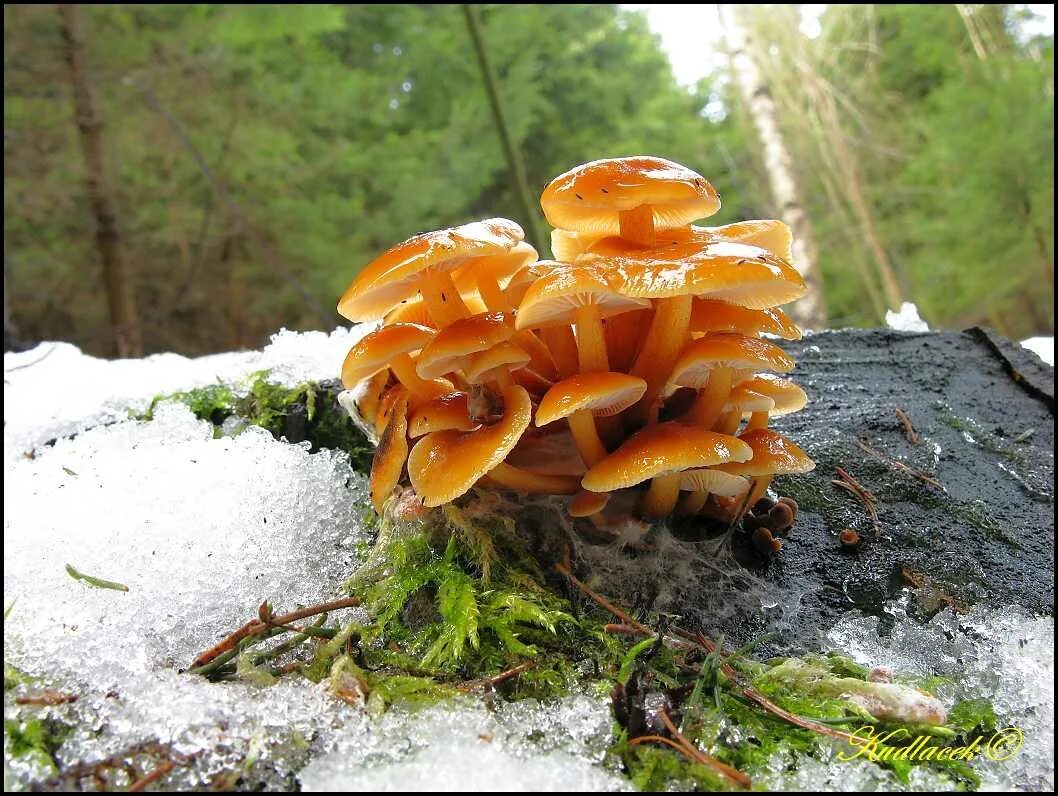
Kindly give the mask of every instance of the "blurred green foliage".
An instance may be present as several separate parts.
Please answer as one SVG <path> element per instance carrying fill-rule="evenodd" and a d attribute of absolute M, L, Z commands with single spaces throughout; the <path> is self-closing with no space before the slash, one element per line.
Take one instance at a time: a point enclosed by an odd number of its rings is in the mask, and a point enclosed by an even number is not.
<path fill-rule="evenodd" d="M 146 348 L 194 353 L 261 344 L 277 327 L 312 328 L 341 321 L 331 308 L 350 278 L 380 251 L 414 233 L 489 215 L 520 216 L 459 6 L 407 5 L 118 5 L 81 7 L 82 25 L 109 157 L 126 257 L 132 265 Z M 1053 94 L 1051 41 L 1015 42 L 987 62 L 977 61 L 954 6 L 831 6 L 814 49 L 838 55 L 819 60 L 826 77 L 848 100 L 844 118 L 881 232 L 905 293 L 936 326 L 990 322 L 1009 334 L 1026 335 L 1051 329 L 1050 290 L 1040 286 L 1053 272 Z M 611 5 L 488 5 L 480 10 L 509 118 L 534 190 L 576 163 L 607 156 L 648 152 L 686 163 L 711 178 L 725 200 L 715 223 L 775 215 L 755 134 L 722 72 L 689 91 L 678 85 L 644 15 Z M 109 353 L 110 338 L 56 9 L 40 6 L 5 6 L 5 284 L 11 315 L 23 340 L 67 339 L 92 352 Z M 788 110 L 783 117 L 817 228 L 831 317 L 840 323 L 873 324 L 879 320 L 850 261 L 862 243 L 841 224 L 815 178 L 820 167 L 811 135 Z M 280 271 L 291 272 L 313 300 L 307 300 Z"/>

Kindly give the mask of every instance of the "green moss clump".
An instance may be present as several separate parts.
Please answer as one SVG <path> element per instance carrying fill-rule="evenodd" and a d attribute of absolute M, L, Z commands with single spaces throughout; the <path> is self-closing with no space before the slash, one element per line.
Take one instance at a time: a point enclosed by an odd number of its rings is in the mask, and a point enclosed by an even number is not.
<path fill-rule="evenodd" d="M 309 441 L 311 453 L 323 449 L 342 450 L 349 454 L 354 468 L 361 472 L 369 472 L 374 449 L 336 401 L 336 397 L 341 388 L 338 384 L 306 382 L 292 388 L 269 381 L 267 371 L 259 371 L 238 384 L 213 384 L 191 390 L 156 396 L 147 410 L 135 417 L 142 420 L 151 420 L 158 404 L 163 401 L 177 401 L 188 407 L 196 417 L 213 424 L 215 437 L 223 436 L 222 427 L 232 417 L 242 422 L 236 425 L 235 432 L 250 425 L 266 428 L 275 438 L 296 442 Z"/>

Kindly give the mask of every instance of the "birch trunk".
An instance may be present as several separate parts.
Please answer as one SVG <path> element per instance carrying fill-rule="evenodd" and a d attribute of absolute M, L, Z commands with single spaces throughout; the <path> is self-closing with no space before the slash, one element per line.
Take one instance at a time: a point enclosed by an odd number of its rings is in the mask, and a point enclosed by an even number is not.
<path fill-rule="evenodd" d="M 788 224 L 793 234 L 792 254 L 794 267 L 801 273 L 809 287 L 809 293 L 793 305 L 789 314 L 804 328 L 823 328 L 827 322 L 821 275 L 818 268 L 812 227 L 799 193 L 790 155 L 778 125 L 778 116 L 770 90 L 763 81 L 751 54 L 746 32 L 733 5 L 720 4 L 718 8 L 725 33 L 733 71 L 743 98 L 760 138 L 771 189 L 782 220 Z"/>
<path fill-rule="evenodd" d="M 141 331 L 134 295 L 127 267 L 122 255 L 112 192 L 108 179 L 102 135 L 102 122 L 96 111 L 94 98 L 88 79 L 84 46 L 81 36 L 77 5 L 61 4 L 59 8 L 66 60 L 68 65 L 73 95 L 75 117 L 85 164 L 85 182 L 89 203 L 96 225 L 96 242 L 103 268 L 103 284 L 107 299 L 110 323 L 117 355 L 122 357 L 143 355 Z"/>

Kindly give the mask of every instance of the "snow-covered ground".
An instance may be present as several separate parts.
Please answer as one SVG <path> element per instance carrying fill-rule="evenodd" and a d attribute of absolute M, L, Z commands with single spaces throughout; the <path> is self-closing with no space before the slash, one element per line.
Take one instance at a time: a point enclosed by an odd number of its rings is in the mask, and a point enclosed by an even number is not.
<path fill-rule="evenodd" d="M 280 333 L 263 352 L 232 353 L 194 359 L 162 354 L 141 360 L 107 361 L 85 356 L 71 345 L 44 343 L 32 351 L 5 356 L 4 508 L 4 662 L 41 680 L 5 695 L 5 720 L 55 717 L 77 728 L 58 753 L 64 766 L 101 759 L 155 739 L 195 758 L 163 779 L 165 788 L 207 787 L 223 774 L 246 772 L 245 784 L 318 790 L 483 789 L 606 790 L 627 788 L 627 782 L 602 760 L 612 730 L 608 699 L 589 690 L 553 704 L 493 704 L 470 698 L 415 714 L 398 708 L 377 719 L 331 696 L 325 686 L 290 677 L 268 687 L 247 682 L 216 684 L 178 673 L 195 655 L 250 618 L 265 598 L 281 609 L 328 598 L 356 565 L 364 531 L 365 482 L 342 453 L 313 453 L 253 428 L 234 438 L 213 439 L 212 429 L 181 405 L 163 404 L 149 423 L 128 419 L 128 408 L 143 409 L 154 395 L 216 381 L 236 382 L 265 367 L 286 384 L 334 376 L 359 329 L 331 333 Z M 975 694 L 991 697 L 1026 733 L 1026 749 L 1016 762 L 988 767 L 988 782 L 995 787 L 1053 787 L 1053 621 L 1012 612 L 976 612 L 965 618 L 945 613 L 923 628 L 903 618 L 898 604 L 894 633 L 881 634 L 876 622 L 852 613 L 832 631 L 828 644 L 846 649 L 865 664 L 885 663 L 958 677 L 944 698 Z M 804 760 L 794 773 L 779 762 L 759 780 L 770 787 L 849 789 L 898 787 L 892 775 L 869 764 L 831 762 Z M 5 787 L 16 788 L 45 774 L 38 764 L 11 755 L 5 734 Z M 46 685 L 80 696 L 76 703 L 51 707 L 16 706 L 11 695 L 39 692 Z M 127 592 L 91 588 L 66 574 L 64 566 L 129 586 Z M 933 779 L 914 779 L 911 787 L 933 787 Z"/>

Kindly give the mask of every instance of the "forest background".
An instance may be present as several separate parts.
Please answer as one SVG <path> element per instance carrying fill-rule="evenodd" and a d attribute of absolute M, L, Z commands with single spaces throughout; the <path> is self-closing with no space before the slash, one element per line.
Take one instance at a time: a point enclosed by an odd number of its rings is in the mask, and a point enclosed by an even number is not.
<path fill-rule="evenodd" d="M 644 13 L 612 5 L 199 5 L 5 6 L 4 207 L 5 348 L 59 338 L 99 355 L 168 351 L 195 354 L 261 345 L 276 328 L 329 329 L 343 322 L 332 308 L 357 270 L 386 248 L 415 233 L 496 214 L 520 221 L 545 257 L 551 255 L 536 200 L 549 178 L 587 159 L 645 153 L 671 158 L 703 173 L 719 189 L 724 206 L 709 224 L 801 213 L 810 220 L 810 277 L 825 300 L 814 325 L 871 326 L 908 299 L 935 328 L 986 324 L 1013 338 L 1053 334 L 1053 36 L 1028 33 L 1030 10 L 1018 5 L 828 5 L 813 36 L 803 34 L 797 5 L 739 7 L 723 15 L 724 35 L 702 38 L 718 66 L 694 86 L 680 85 Z M 494 78 L 506 129 L 532 202 L 528 212 L 484 82 L 486 70 Z M 784 152 L 794 199 L 780 199 L 770 152 Z M 471 31 L 476 27 L 490 69 L 483 70 Z"/>

